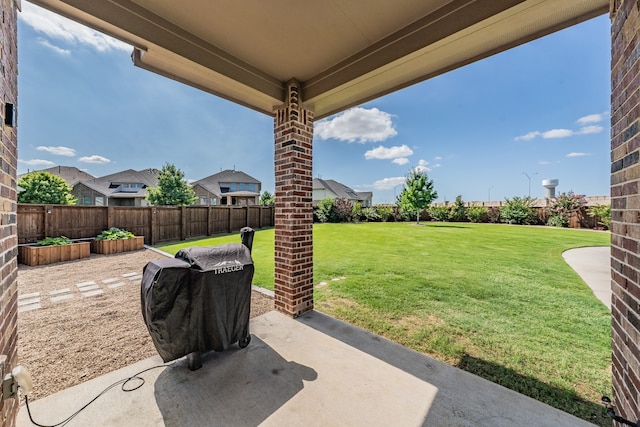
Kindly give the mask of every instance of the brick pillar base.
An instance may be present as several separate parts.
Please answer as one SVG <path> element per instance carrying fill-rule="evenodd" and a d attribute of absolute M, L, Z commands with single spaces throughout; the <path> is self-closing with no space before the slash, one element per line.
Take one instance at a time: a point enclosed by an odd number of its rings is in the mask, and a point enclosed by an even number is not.
<path fill-rule="evenodd" d="M 612 37 L 611 90 L 611 190 L 612 212 L 611 242 L 612 288 L 612 342 L 613 388 L 617 412 L 622 416 L 635 422 L 640 416 L 640 252 L 640 130 L 640 0 L 611 0 Z"/>
<path fill-rule="evenodd" d="M 17 9 L 15 0 L 0 0 L 0 10 L 2 17 L 0 24 L 0 135 L 0 366 L 0 377 L 13 369 L 17 363 L 17 297 L 18 293 L 17 284 L 17 206 L 16 179 L 17 157 L 17 128 L 5 123 L 7 109 L 6 104 L 17 105 Z M 0 402 L 0 424 L 4 427 L 11 427 L 15 425 L 15 419 L 18 409 L 18 403 L 15 398 Z"/>
<path fill-rule="evenodd" d="M 275 114 L 274 126 L 275 148 L 275 279 L 274 288 L 276 309 L 289 315 L 296 317 L 313 308 L 313 252 L 312 231 L 313 221 L 312 198 L 313 186 L 312 161 L 313 113 L 301 106 L 299 87 L 296 81 L 291 81 L 287 88 L 287 102 Z"/>

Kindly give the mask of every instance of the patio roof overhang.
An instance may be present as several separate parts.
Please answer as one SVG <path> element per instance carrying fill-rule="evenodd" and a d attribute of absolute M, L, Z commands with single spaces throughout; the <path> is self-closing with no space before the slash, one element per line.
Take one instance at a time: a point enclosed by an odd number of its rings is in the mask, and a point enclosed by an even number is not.
<path fill-rule="evenodd" d="M 609 11 L 609 0 L 394 0 L 341 0 L 308 2 L 285 0 L 253 0 L 240 2 L 232 0 L 183 0 L 179 2 L 162 0 L 29 0 L 34 3 L 122 40 L 134 46 L 133 61 L 138 66 L 270 115 L 285 101 L 285 84 L 293 78 L 300 84 L 304 106 L 315 111 L 316 118 L 322 118 L 335 113 L 605 13 Z"/>

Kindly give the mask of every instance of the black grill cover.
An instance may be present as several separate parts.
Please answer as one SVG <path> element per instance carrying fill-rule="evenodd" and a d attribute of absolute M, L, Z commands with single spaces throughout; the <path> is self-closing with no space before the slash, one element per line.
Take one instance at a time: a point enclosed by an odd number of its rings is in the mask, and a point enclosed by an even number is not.
<path fill-rule="evenodd" d="M 180 250 L 173 259 L 164 259 L 150 262 L 144 267 L 141 290 L 142 314 L 156 349 L 165 362 L 173 360 L 194 352 L 221 351 L 238 341 L 249 336 L 248 328 L 250 315 L 251 287 L 254 269 L 249 248 L 241 244 L 231 244 L 212 247 L 196 247 Z"/>

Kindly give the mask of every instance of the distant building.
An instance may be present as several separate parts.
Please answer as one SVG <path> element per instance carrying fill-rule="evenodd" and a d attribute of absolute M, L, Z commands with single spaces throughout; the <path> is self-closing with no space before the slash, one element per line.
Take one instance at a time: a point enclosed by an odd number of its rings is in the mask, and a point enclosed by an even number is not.
<path fill-rule="evenodd" d="M 71 193 L 78 198 L 78 205 L 115 206 L 148 206 L 146 199 L 148 187 L 154 187 L 158 185 L 158 169 L 146 169 L 138 171 L 130 169 L 102 177 L 83 181 L 76 184 Z"/>
<path fill-rule="evenodd" d="M 225 170 L 192 183 L 192 186 L 198 198 L 195 204 L 206 206 L 218 205 L 239 206 L 252 206 L 259 205 L 259 201 L 261 190 L 261 182 L 241 171 L 231 170 Z"/>
<path fill-rule="evenodd" d="M 313 178 L 313 207 L 317 206 L 318 202 L 324 199 L 329 198 L 333 199 L 342 198 L 346 199 L 353 203 L 360 203 L 362 207 L 368 207 L 372 205 L 372 192 L 357 192 L 346 186 L 334 180 L 325 180 L 317 178 Z"/>
<path fill-rule="evenodd" d="M 17 178 L 18 181 L 24 176 L 29 173 L 38 172 L 47 172 L 60 177 L 64 179 L 69 186 L 74 187 L 78 182 L 95 179 L 95 177 L 75 167 L 63 166 L 56 166 L 50 168 L 27 172 L 27 173 L 18 175 Z"/>

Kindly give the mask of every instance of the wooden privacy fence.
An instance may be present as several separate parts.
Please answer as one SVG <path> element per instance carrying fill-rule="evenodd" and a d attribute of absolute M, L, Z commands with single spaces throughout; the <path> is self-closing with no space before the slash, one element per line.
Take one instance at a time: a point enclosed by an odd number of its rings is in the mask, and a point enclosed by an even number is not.
<path fill-rule="evenodd" d="M 146 244 L 152 245 L 163 242 L 176 241 L 237 231 L 246 226 L 256 229 L 274 226 L 274 207 L 250 206 L 236 207 L 218 206 L 214 207 L 200 206 L 172 207 L 116 207 L 19 204 L 17 212 L 18 244 L 33 243 L 46 237 L 66 236 L 71 239 L 80 239 L 93 238 L 108 228 L 117 227 L 131 232 L 139 236 L 144 236 Z"/>

